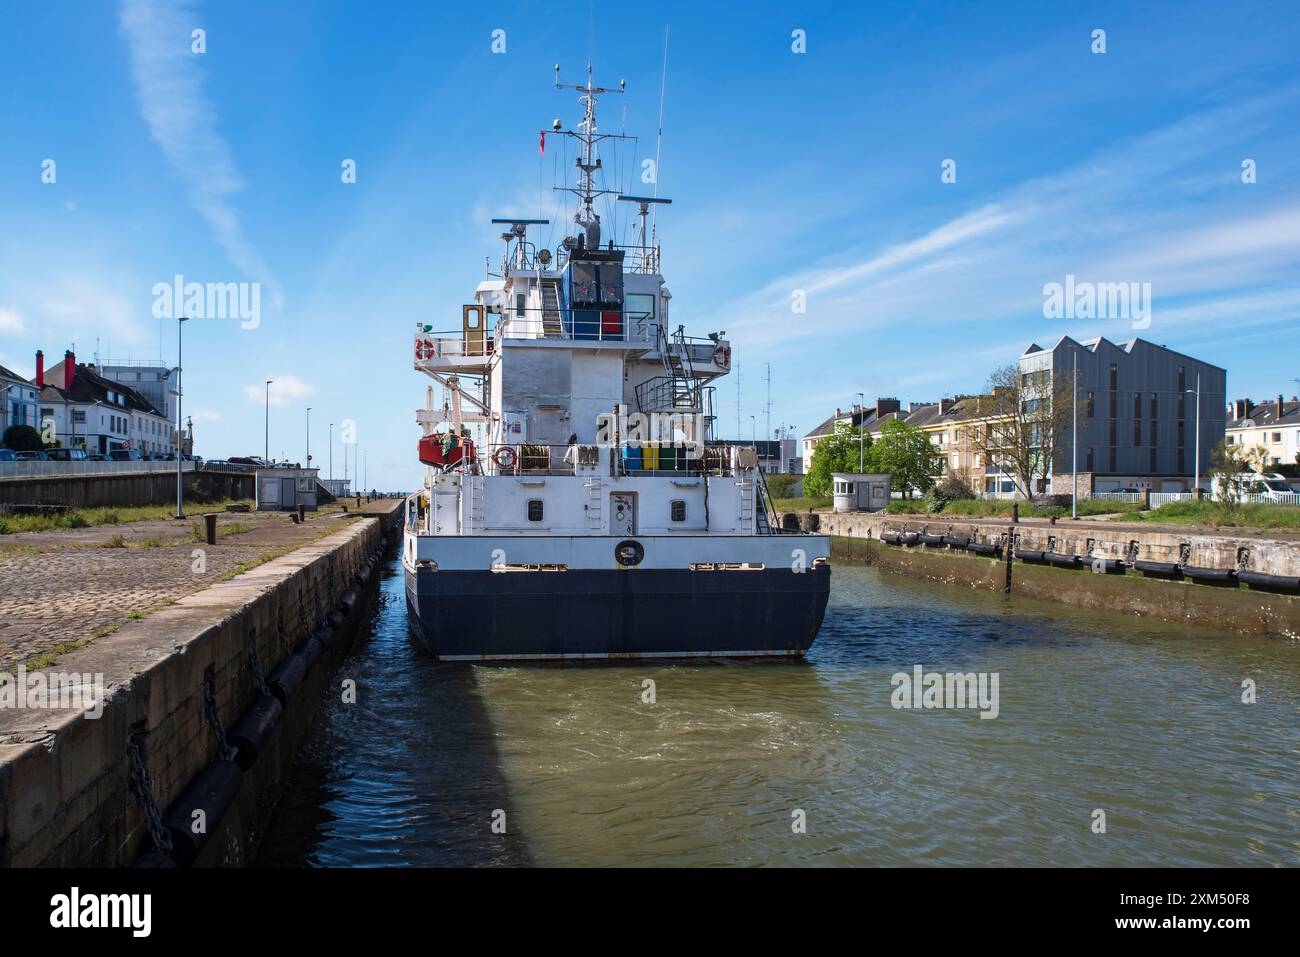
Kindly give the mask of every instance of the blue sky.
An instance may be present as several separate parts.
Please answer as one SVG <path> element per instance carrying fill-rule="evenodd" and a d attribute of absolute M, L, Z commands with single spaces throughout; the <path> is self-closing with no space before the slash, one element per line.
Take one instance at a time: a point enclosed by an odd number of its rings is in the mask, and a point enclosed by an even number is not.
<path fill-rule="evenodd" d="M 659 190 L 675 202 L 658 217 L 674 319 L 695 335 L 726 328 L 741 372 L 741 434 L 765 428 L 765 363 L 772 365 L 773 420 L 805 432 L 860 391 L 918 401 L 981 388 L 991 368 L 1014 359 L 1029 342 L 1102 334 L 1119 341 L 1135 334 L 1127 321 L 1044 319 L 1043 286 L 1073 274 L 1083 281 L 1152 283 L 1153 324 L 1140 335 L 1228 368 L 1232 396 L 1300 391 L 1300 12 L 1290 4 L 1147 3 L 597 4 L 488 4 L 192 2 L 0 2 L 0 363 L 30 374 L 38 346 L 55 362 L 73 342 L 79 357 L 160 358 L 175 361 L 175 324 L 152 317 L 157 281 L 261 282 L 261 325 L 209 318 L 186 325 L 186 411 L 193 413 L 201 455 L 251 453 L 262 449 L 262 382 L 272 377 L 271 453 L 301 459 L 310 404 L 313 452 L 324 458 L 328 422 L 354 421 L 372 484 L 410 487 L 418 482 L 413 415 L 427 381 L 409 367 L 414 322 L 450 329 L 500 243 L 488 217 L 505 213 L 558 217 L 551 185 L 568 174 L 554 145 L 539 159 L 536 134 L 556 117 L 576 122 L 577 98 L 553 89 L 553 63 L 579 79 L 590 50 L 599 82 L 628 81 L 627 95 L 603 100 L 601 126 L 641 137 L 604 161 L 627 175 L 654 154 L 664 30 L 671 29 Z M 719 382 L 721 434 L 736 432 L 735 376 Z M 206 30 L 207 53 L 191 54 L 191 29 Z M 339 181 L 343 160 L 356 160 L 357 183 Z M 940 182 L 943 160 L 956 160 L 957 182 Z M 1257 183 L 1241 182 L 1243 159 L 1256 161 Z M 43 160 L 56 160 L 57 182 L 41 182 Z M 494 29 L 506 30 L 506 53 L 491 52 Z M 1106 30 L 1106 53 L 1091 52 L 1095 28 Z M 794 29 L 806 30 L 806 53 L 791 51 Z M 791 312 L 795 289 L 807 295 L 807 313 Z"/>

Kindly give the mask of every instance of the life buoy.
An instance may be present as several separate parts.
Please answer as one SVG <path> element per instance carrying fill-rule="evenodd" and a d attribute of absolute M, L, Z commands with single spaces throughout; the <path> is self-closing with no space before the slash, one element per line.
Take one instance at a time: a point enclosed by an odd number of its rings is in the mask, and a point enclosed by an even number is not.
<path fill-rule="evenodd" d="M 493 454 L 493 460 L 499 469 L 504 470 L 512 470 L 517 460 L 515 450 L 510 446 L 500 446 Z"/>
<path fill-rule="evenodd" d="M 427 361 L 435 357 L 436 351 L 434 343 L 431 339 L 423 338 L 417 338 L 415 341 L 415 359 L 418 361 Z"/>
<path fill-rule="evenodd" d="M 615 559 L 618 564 L 624 567 L 633 567 L 639 564 L 644 559 L 645 551 L 644 546 L 636 540 L 629 539 L 619 542 L 615 547 Z"/>
<path fill-rule="evenodd" d="M 730 367 L 731 351 L 729 345 L 718 344 L 713 353 L 713 362 L 717 367 L 725 369 Z"/>

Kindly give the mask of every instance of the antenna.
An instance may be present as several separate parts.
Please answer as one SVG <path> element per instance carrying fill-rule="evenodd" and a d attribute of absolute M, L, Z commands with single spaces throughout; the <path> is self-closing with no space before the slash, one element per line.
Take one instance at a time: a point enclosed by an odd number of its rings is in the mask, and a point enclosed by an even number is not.
<path fill-rule="evenodd" d="M 646 273 L 658 272 L 658 255 L 654 256 L 653 270 L 648 253 L 647 242 L 646 221 L 650 206 L 656 204 L 672 204 L 672 199 L 619 195 L 616 200 L 627 202 L 635 202 L 639 204 L 639 214 L 641 221 L 641 233 L 640 237 L 641 253 L 641 272 Z"/>
<path fill-rule="evenodd" d="M 765 363 L 766 367 L 767 398 L 766 405 L 766 432 L 771 435 L 771 407 L 772 403 L 771 398 L 771 371 L 770 362 Z"/>
<path fill-rule="evenodd" d="M 601 169 L 601 161 L 596 155 L 596 145 L 604 139 L 636 139 L 620 134 L 597 134 L 596 109 L 598 96 L 607 93 L 624 93 L 626 84 L 621 79 L 618 88 L 598 86 L 594 84 L 590 61 L 587 68 L 587 81 L 585 85 L 562 82 L 559 63 L 555 65 L 555 83 L 557 89 L 572 89 L 579 92 L 585 115 L 573 132 L 554 127 L 554 132 L 576 138 L 580 144 L 580 156 L 575 160 L 579 173 L 577 187 L 556 187 L 573 193 L 581 199 L 581 206 L 574 218 L 575 223 L 583 227 L 587 235 L 599 243 L 599 218 L 593 208 L 593 201 L 600 196 L 617 193 L 617 191 L 597 188 L 594 174 Z"/>
<path fill-rule="evenodd" d="M 659 118 L 656 142 L 655 167 L 655 183 L 654 194 L 657 198 L 660 178 L 660 160 L 663 131 L 663 119 L 666 84 L 666 74 L 668 58 L 669 30 L 669 25 L 665 24 L 665 31 L 663 65 L 661 75 L 661 90 L 659 108 Z M 651 235 L 652 244 L 657 236 L 657 211 L 652 223 Z"/>

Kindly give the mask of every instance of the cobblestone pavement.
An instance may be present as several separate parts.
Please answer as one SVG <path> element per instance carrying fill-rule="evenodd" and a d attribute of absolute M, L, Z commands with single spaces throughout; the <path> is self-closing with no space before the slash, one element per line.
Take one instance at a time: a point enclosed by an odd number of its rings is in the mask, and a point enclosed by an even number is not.
<path fill-rule="evenodd" d="M 201 512 L 194 512 L 194 521 L 147 521 L 82 529 L 24 533 L 0 537 L 0 671 L 12 671 L 18 664 L 56 649 L 61 644 L 97 637 L 168 602 L 215 584 L 243 563 L 252 562 L 271 552 L 297 547 L 336 531 L 358 511 L 354 504 L 346 516 L 335 505 L 310 514 L 303 526 L 292 523 L 289 513 L 219 513 L 217 544 L 210 546 L 194 540 L 194 523 L 201 523 Z M 363 506 L 360 512 L 373 514 L 393 508 L 396 502 L 380 500 Z M 126 547 L 111 547 L 116 535 Z"/>

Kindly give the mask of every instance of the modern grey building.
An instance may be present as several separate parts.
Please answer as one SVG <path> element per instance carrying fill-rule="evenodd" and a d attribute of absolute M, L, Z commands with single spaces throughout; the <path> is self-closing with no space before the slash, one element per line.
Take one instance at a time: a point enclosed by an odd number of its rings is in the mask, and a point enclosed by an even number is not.
<path fill-rule="evenodd" d="M 1066 335 L 1048 349 L 1032 343 L 1018 361 L 1023 383 L 1041 382 L 1048 395 L 1052 394 L 1051 383 L 1070 378 L 1077 358 L 1079 382 L 1078 429 L 1078 464 L 1081 494 L 1132 487 L 1163 491 L 1190 490 L 1196 468 L 1197 426 L 1196 411 L 1198 386 L 1200 391 L 1199 470 L 1202 487 L 1207 487 L 1212 453 L 1225 436 L 1226 370 L 1136 337 L 1118 344 L 1101 337 L 1078 342 Z M 1067 426 L 1052 469 L 1052 492 L 1070 492 L 1072 458 L 1071 431 Z"/>

